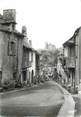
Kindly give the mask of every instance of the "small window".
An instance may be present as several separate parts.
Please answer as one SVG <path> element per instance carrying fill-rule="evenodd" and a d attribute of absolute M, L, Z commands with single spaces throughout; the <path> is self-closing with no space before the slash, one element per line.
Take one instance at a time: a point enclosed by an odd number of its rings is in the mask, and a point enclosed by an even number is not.
<path fill-rule="evenodd" d="M 16 54 L 16 46 L 15 42 L 11 41 L 12 42 L 8 42 L 8 55 L 11 56 L 15 56 Z"/>

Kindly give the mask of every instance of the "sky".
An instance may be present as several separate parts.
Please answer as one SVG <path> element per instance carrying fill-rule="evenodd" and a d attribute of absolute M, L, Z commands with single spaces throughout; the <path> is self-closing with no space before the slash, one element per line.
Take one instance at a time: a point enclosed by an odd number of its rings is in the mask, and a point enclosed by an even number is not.
<path fill-rule="evenodd" d="M 27 29 L 27 35 L 30 40 L 32 40 L 32 44 L 35 49 L 44 48 L 46 42 L 54 44 L 57 48 L 62 46 L 63 43 L 71 37 L 76 29 L 77 28 L 81 26 L 81 0 L 0 0 L 0 13 L 2 14 L 3 9 L 16 9 L 16 15 L 17 23 L 18 23 L 16 27 L 17 29 L 17 30 L 21 31 L 23 25 L 26 25 Z"/>

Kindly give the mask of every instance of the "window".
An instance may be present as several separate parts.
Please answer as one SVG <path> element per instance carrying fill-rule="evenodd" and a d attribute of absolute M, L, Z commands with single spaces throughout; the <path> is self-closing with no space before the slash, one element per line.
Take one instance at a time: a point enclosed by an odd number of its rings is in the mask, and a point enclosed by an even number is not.
<path fill-rule="evenodd" d="M 33 52 L 30 52 L 29 55 L 29 61 L 33 62 Z"/>
<path fill-rule="evenodd" d="M 8 55 L 11 56 L 15 56 L 16 54 L 16 46 L 15 42 L 11 41 L 9 41 L 8 44 Z"/>
<path fill-rule="evenodd" d="M 70 57 L 74 57 L 75 55 L 75 49 L 76 48 L 72 47 L 70 49 Z"/>
<path fill-rule="evenodd" d="M 33 51 L 31 54 L 31 60 L 33 63 Z"/>
<path fill-rule="evenodd" d="M 67 57 L 68 57 L 68 48 L 66 46 L 64 49 L 64 56 Z"/>

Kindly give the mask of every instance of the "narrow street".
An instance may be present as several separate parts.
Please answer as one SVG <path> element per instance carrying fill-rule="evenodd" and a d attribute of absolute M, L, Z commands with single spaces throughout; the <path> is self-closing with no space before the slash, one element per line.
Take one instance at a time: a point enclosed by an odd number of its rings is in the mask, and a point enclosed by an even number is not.
<path fill-rule="evenodd" d="M 53 83 L 53 81 L 48 81 L 48 82 L 30 90 L 27 90 L 16 92 L 3 95 L 1 95 L 1 103 L 0 105 L 1 115 L 5 117 L 6 116 L 10 117 L 13 116 L 18 116 L 16 117 L 21 116 L 45 116 L 56 117 L 58 113 L 60 108 L 62 105 L 64 101 L 64 99 L 63 94 L 58 86 Z"/>

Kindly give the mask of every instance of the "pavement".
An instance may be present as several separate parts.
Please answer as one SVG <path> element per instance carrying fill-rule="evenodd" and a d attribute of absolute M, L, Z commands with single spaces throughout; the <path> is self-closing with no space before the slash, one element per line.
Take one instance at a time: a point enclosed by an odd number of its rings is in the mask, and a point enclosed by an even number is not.
<path fill-rule="evenodd" d="M 77 95 L 73 95 L 73 97 L 75 101 L 75 112 L 74 117 L 81 117 L 81 94 L 75 94 Z"/>
<path fill-rule="evenodd" d="M 32 116 L 36 117 L 41 116 L 58 117 L 74 117 L 75 103 L 70 93 L 69 93 L 63 88 L 59 85 L 53 81 L 49 81 L 44 84 L 42 84 L 33 88 L 27 89 L 26 88 L 19 90 L 17 90 L 5 93 L 0 94 L 1 101 L 0 104 L 0 108 L 1 112 L 0 112 L 2 116 L 1 117 L 4 115 L 10 116 L 11 117 L 13 115 L 18 117 L 23 116 Z"/>
<path fill-rule="evenodd" d="M 59 85 L 57 84 L 63 92 L 64 94 L 64 99 L 65 99 L 64 103 L 61 108 L 58 114 L 58 117 L 74 117 L 75 111 L 75 102 L 71 94 L 66 90 Z"/>

